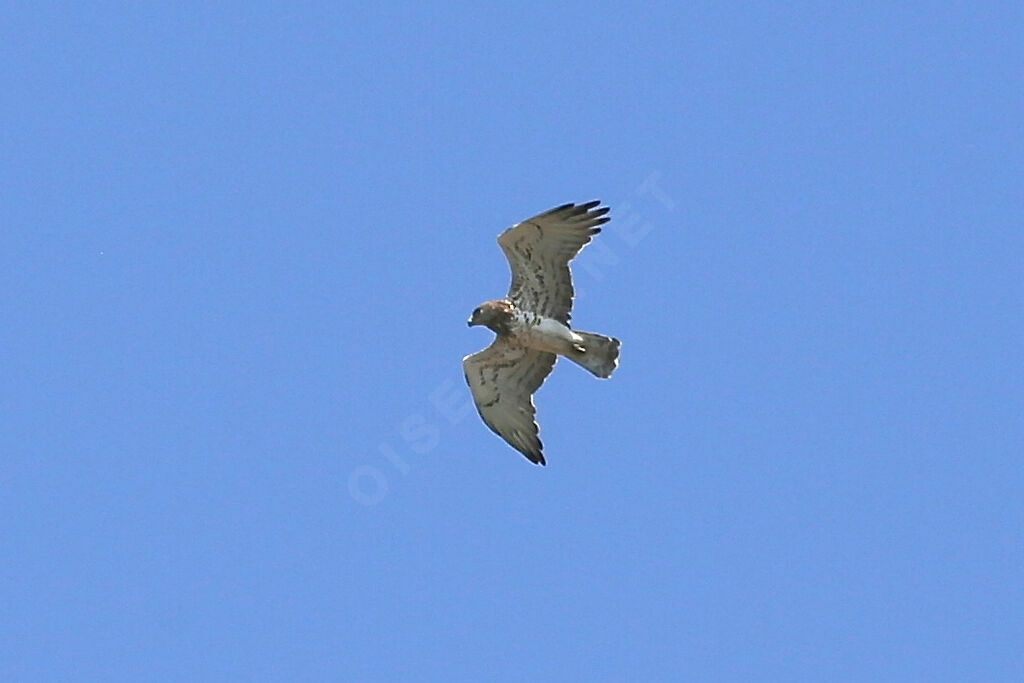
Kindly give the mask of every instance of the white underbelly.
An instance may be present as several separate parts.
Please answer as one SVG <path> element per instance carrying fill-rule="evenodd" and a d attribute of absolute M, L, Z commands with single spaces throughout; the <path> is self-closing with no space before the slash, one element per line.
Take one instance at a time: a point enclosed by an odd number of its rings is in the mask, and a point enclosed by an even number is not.
<path fill-rule="evenodd" d="M 582 343 L 582 338 L 565 325 L 551 318 L 541 318 L 536 323 L 523 325 L 521 329 L 520 334 L 526 344 L 533 348 L 554 353 L 567 353 L 577 344 Z"/>

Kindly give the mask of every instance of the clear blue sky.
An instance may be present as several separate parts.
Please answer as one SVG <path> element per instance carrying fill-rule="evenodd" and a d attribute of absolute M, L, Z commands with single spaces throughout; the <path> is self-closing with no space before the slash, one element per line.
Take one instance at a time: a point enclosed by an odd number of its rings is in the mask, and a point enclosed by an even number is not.
<path fill-rule="evenodd" d="M 336 3 L 6 3 L 0 28 L 0 353 L 0 678 L 7 680 L 1024 680 L 1024 41 L 1021 3 L 680 3 L 482 8 L 475 3 L 402 3 L 371 10 Z M 476 304 L 506 293 L 508 269 L 494 239 L 504 227 L 557 204 L 597 198 L 611 204 L 613 221 L 577 262 L 576 324 L 623 339 L 620 370 L 606 383 L 562 362 L 536 397 L 549 466 L 536 468 L 488 431 L 469 409 L 460 358 L 489 344 L 490 332 L 464 324 Z"/>

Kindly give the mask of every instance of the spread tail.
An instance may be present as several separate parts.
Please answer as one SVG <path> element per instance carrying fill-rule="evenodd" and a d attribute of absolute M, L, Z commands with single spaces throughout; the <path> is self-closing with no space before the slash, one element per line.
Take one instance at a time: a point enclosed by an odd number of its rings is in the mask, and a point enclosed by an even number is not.
<path fill-rule="evenodd" d="M 611 376 L 618 364 L 619 351 L 621 344 L 619 340 L 614 338 L 592 333 L 575 330 L 573 331 L 583 338 L 583 351 L 573 351 L 565 356 L 583 367 L 599 378 L 607 378 Z"/>

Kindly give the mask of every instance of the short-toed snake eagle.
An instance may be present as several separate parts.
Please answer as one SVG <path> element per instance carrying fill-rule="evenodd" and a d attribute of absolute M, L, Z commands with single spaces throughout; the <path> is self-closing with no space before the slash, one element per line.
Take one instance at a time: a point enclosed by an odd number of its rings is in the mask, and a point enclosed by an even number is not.
<path fill-rule="evenodd" d="M 574 293 L 569 263 L 609 219 L 607 207 L 598 208 L 599 200 L 579 205 L 565 204 L 526 220 L 503 232 L 497 240 L 511 265 L 512 283 L 505 299 L 485 302 L 473 311 L 467 325 L 484 325 L 498 335 L 487 349 L 463 358 L 465 375 L 480 415 L 486 425 L 534 463 L 545 464 L 532 396 L 551 371 L 559 355 L 570 359 L 600 378 L 609 378 L 617 366 L 620 346 L 619 339 L 569 328 Z"/>

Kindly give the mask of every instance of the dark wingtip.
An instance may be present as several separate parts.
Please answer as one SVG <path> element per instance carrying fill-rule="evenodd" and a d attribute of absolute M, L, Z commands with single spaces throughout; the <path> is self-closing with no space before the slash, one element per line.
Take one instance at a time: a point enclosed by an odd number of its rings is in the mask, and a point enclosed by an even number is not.
<path fill-rule="evenodd" d="M 571 203 L 567 203 L 562 205 L 555 207 L 544 213 L 547 214 L 551 214 L 566 210 L 574 207 L 575 205 Z"/>

